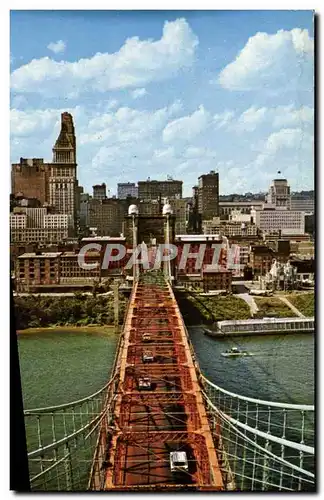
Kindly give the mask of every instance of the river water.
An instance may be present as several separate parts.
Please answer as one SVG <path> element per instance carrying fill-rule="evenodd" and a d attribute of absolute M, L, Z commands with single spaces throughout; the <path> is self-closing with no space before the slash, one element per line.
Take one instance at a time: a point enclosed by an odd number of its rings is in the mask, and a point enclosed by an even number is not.
<path fill-rule="evenodd" d="M 188 329 L 202 372 L 214 383 L 226 389 L 246 396 L 275 401 L 304 404 L 314 404 L 314 337 L 311 333 L 300 334 L 242 337 L 234 337 L 230 340 L 210 338 L 204 334 L 201 327 L 192 327 Z M 39 407 L 66 403 L 87 396 L 102 387 L 109 378 L 115 354 L 118 337 L 110 331 L 106 334 L 102 333 L 84 332 L 80 329 L 63 332 L 44 331 L 43 333 L 19 335 L 18 339 L 24 403 L 25 408 Z M 226 358 L 220 354 L 232 346 L 238 346 L 254 354 L 250 357 Z"/>
<path fill-rule="evenodd" d="M 314 404 L 315 359 L 314 350 L 314 335 L 308 333 L 235 337 L 228 339 L 209 337 L 203 334 L 202 328 L 194 327 L 188 329 L 202 372 L 214 383 L 228 390 L 245 396 L 273 401 L 300 404 Z M 253 356 L 224 358 L 221 353 L 234 346 L 249 352 Z"/>

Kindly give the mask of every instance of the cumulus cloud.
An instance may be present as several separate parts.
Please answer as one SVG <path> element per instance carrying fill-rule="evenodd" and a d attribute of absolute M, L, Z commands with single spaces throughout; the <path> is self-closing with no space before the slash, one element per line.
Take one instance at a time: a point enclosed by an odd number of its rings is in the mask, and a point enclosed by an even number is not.
<path fill-rule="evenodd" d="M 86 130 L 82 131 L 79 137 L 80 144 L 87 144 L 92 143 L 99 144 L 105 142 L 112 142 L 117 141 L 121 143 L 133 141 L 142 141 L 146 138 L 154 137 L 154 135 L 161 132 L 166 124 L 174 115 L 177 111 L 176 106 L 171 105 L 154 111 L 139 110 L 126 107 L 121 107 L 114 111 L 98 114 L 89 120 Z"/>
<path fill-rule="evenodd" d="M 289 113 L 291 121 L 297 114 L 297 108 L 287 106 L 285 110 L 275 108 L 267 110 L 265 122 L 269 124 L 269 131 L 259 135 L 254 131 L 252 136 L 259 144 L 258 153 L 252 156 L 250 131 L 235 137 L 236 148 L 232 148 L 234 131 L 229 127 L 223 127 L 215 133 L 219 124 L 226 121 L 233 126 L 242 115 L 251 126 L 262 115 L 256 107 L 253 114 L 251 108 L 230 118 L 229 110 L 217 118 L 202 106 L 190 114 L 186 114 L 179 100 L 161 109 L 135 109 L 107 100 L 95 106 L 79 106 L 61 109 L 12 109 L 11 114 L 11 162 L 19 161 L 19 157 L 42 157 L 50 162 L 52 155 L 52 148 L 60 129 L 60 116 L 63 111 L 68 111 L 73 115 L 77 137 L 78 177 L 81 185 L 90 190 L 93 183 L 106 182 L 113 190 L 117 182 L 142 180 L 146 178 L 149 171 L 151 178 L 164 179 L 166 172 L 183 180 L 186 195 L 190 195 L 192 186 L 197 183 L 198 176 L 212 170 L 219 170 L 221 193 L 238 192 L 266 189 L 273 175 L 278 169 L 291 174 L 294 165 L 296 173 L 295 179 L 290 178 L 294 188 L 301 178 L 305 188 L 312 187 L 313 166 L 312 133 L 300 126 L 289 126 L 276 130 L 271 129 L 274 119 Z M 309 110 L 298 113 L 308 119 L 310 115 Z"/>
<path fill-rule="evenodd" d="M 167 124 L 167 125 L 163 131 L 163 138 L 164 142 L 171 142 L 176 140 L 185 141 L 190 141 L 206 130 L 206 128 L 210 125 L 212 117 L 209 112 L 205 110 L 204 106 L 200 106 L 197 110 L 190 115 L 177 119 Z"/>
<path fill-rule="evenodd" d="M 135 90 L 131 92 L 133 99 L 138 99 L 138 98 L 142 97 L 147 94 L 147 92 L 145 88 L 138 88 L 140 89 L 135 89 Z"/>
<path fill-rule="evenodd" d="M 274 153 L 283 148 L 298 148 L 306 139 L 304 131 L 301 129 L 290 129 L 286 128 L 281 130 L 270 135 L 267 140 L 265 147 L 270 153 Z"/>
<path fill-rule="evenodd" d="M 268 109 L 264 107 L 261 108 L 251 107 L 241 114 L 236 123 L 237 130 L 242 131 L 254 131 L 266 118 Z"/>
<path fill-rule="evenodd" d="M 13 71 L 11 75 L 11 86 L 15 91 L 24 92 L 38 92 L 47 96 L 56 96 L 75 88 L 80 92 L 93 91 L 105 92 L 109 90 L 136 87 L 142 86 L 152 81 L 160 81 L 172 77 L 182 69 L 190 67 L 194 60 L 198 39 L 185 19 L 178 19 L 171 22 L 165 22 L 160 40 L 141 40 L 137 37 L 128 38 L 120 49 L 114 53 L 97 53 L 93 57 L 81 59 L 75 62 L 61 61 L 56 61 L 47 57 L 35 59 Z"/>
<path fill-rule="evenodd" d="M 52 42 L 46 47 L 51 51 L 55 53 L 55 54 L 64 52 L 66 47 L 65 41 L 59 40 L 56 42 Z"/>
<path fill-rule="evenodd" d="M 308 128 L 314 123 L 314 112 L 313 108 L 306 106 L 296 107 L 292 104 L 285 106 L 278 106 L 270 108 L 265 107 L 257 108 L 255 105 L 249 108 L 239 115 L 234 118 L 234 113 L 231 119 L 223 122 L 222 126 L 226 127 L 230 130 L 234 130 L 237 132 L 255 132 L 260 126 L 265 124 L 269 127 L 276 128 L 290 127 L 301 128 Z"/>
<path fill-rule="evenodd" d="M 307 133 L 302 128 L 297 128 L 293 129 L 289 128 L 285 128 L 273 133 L 266 139 L 262 152 L 257 157 L 254 163 L 255 167 L 264 167 L 271 164 L 275 165 L 281 161 L 288 162 L 294 161 L 298 163 L 303 159 L 308 158 L 310 164 L 312 164 L 312 150 L 313 138 L 311 134 Z"/>
<path fill-rule="evenodd" d="M 228 126 L 232 121 L 235 115 L 235 113 L 236 112 L 228 110 L 218 114 L 215 114 L 213 118 L 217 128 L 223 128 Z"/>
<path fill-rule="evenodd" d="M 276 34 L 258 33 L 251 37 L 235 59 L 220 72 L 218 82 L 223 87 L 229 90 L 253 90 L 258 89 L 269 90 L 282 87 L 294 89 L 299 88 L 311 90 L 313 83 L 313 62 L 314 42 L 307 29 L 296 28 L 290 31 L 280 30 Z"/>
<path fill-rule="evenodd" d="M 287 106 L 283 106 L 277 107 L 274 115 L 273 122 L 273 127 L 295 126 L 312 125 L 314 121 L 314 109 L 307 106 L 303 106 L 297 109 L 292 105 Z"/>

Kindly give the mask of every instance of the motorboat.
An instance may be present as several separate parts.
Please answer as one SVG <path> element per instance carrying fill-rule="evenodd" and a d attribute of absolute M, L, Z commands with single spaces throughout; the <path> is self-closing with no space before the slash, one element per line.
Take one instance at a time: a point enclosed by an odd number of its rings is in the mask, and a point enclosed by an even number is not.
<path fill-rule="evenodd" d="M 220 354 L 225 357 L 243 356 L 250 356 L 250 352 L 249 354 L 248 352 L 243 350 L 243 351 L 240 350 L 236 347 L 232 347 L 232 348 Z"/>

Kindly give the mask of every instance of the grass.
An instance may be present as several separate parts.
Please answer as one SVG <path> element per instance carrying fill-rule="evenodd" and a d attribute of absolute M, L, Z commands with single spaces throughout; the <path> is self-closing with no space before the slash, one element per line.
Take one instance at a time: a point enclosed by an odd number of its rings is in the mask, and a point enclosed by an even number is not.
<path fill-rule="evenodd" d="M 314 316 L 314 311 L 315 307 L 314 302 L 314 293 L 302 293 L 298 294 L 296 293 L 288 296 L 287 298 L 300 312 L 306 316 L 310 317 Z"/>
<path fill-rule="evenodd" d="M 250 308 L 243 299 L 232 296 L 219 296 L 211 297 L 199 296 L 193 293 L 180 293 L 177 297 L 180 309 L 183 315 L 186 324 L 195 325 L 206 323 L 211 323 L 216 321 L 236 319 L 250 319 Z"/>
<path fill-rule="evenodd" d="M 265 298 L 253 297 L 259 309 L 258 314 L 254 317 L 277 317 L 281 318 L 288 317 L 294 317 L 296 316 L 292 310 L 278 298 L 274 297 L 269 298 Z"/>

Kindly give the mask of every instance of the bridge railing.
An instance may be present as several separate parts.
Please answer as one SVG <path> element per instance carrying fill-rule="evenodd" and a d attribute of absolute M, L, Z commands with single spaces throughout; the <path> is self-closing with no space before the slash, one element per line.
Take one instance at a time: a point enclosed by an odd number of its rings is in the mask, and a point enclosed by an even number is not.
<path fill-rule="evenodd" d="M 113 388 L 115 379 L 111 379 L 103 388 L 88 397 L 63 405 L 28 410 L 24 411 L 28 456 L 31 490 L 52 491 L 69 491 L 85 490 L 89 474 L 93 451 L 96 441 L 100 424 L 105 415 L 104 405 L 107 399 L 108 394 Z"/>
<path fill-rule="evenodd" d="M 116 392 L 118 383 L 117 367 L 124 337 L 123 332 L 123 325 L 117 344 L 112 371 L 112 378 L 100 390 L 89 396 L 66 404 L 42 408 L 24 410 L 30 481 L 32 491 L 86 491 L 94 453 L 98 446 L 99 431 L 103 426 L 107 427 L 111 421 L 113 411 L 111 403 Z M 124 325 L 128 310 L 128 305 L 124 317 Z"/>
<path fill-rule="evenodd" d="M 315 487 L 314 438 L 314 406 L 279 403 L 245 397 L 228 391 L 212 383 L 206 377 L 200 376 L 204 390 L 204 396 L 215 438 L 215 444 L 220 461 L 224 478 L 230 489 L 245 491 L 314 491 Z"/>

